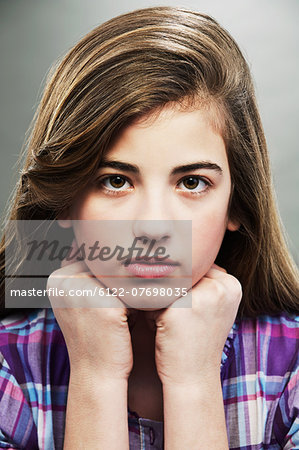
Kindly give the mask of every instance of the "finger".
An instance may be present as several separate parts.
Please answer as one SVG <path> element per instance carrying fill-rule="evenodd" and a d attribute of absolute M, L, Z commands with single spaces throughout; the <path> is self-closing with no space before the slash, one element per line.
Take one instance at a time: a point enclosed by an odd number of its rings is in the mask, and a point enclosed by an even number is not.
<path fill-rule="evenodd" d="M 169 309 L 184 308 L 191 309 L 192 307 L 192 288 L 188 293 L 188 294 L 175 300 L 169 307 L 160 309 L 158 310 L 151 311 L 147 311 L 145 312 L 145 316 L 148 322 L 152 327 L 157 324 L 157 322 L 165 312 Z"/>
<path fill-rule="evenodd" d="M 66 256 L 62 259 L 61 263 L 61 267 L 64 267 L 73 263 L 74 262 L 78 262 L 79 259 L 80 261 L 80 252 L 76 241 L 75 238 L 74 238 L 71 244 L 70 249 L 70 250 Z"/>
<path fill-rule="evenodd" d="M 203 278 L 207 278 L 223 280 L 226 275 L 227 275 L 227 271 L 225 269 L 219 268 L 218 267 L 220 266 L 213 265 L 204 276 Z"/>
<path fill-rule="evenodd" d="M 218 265 L 214 263 L 211 267 L 212 268 L 214 268 L 221 271 L 225 273 L 227 273 L 227 272 L 225 268 L 221 267 Z"/>
<path fill-rule="evenodd" d="M 74 240 L 71 248 L 73 248 L 72 253 L 73 257 L 67 262 L 67 264 L 53 272 L 49 277 L 50 285 L 54 283 L 55 287 L 61 285 L 61 280 L 64 284 L 64 288 L 67 292 L 68 289 L 77 290 L 81 292 L 87 291 L 89 296 L 81 298 L 82 293 L 78 298 L 74 297 L 66 299 L 66 307 L 85 307 L 122 308 L 127 310 L 125 303 L 118 297 L 112 294 L 107 286 L 95 275 L 88 268 L 84 261 L 76 261 L 76 256 L 80 255 L 75 251 L 79 248 Z M 126 314 L 134 316 L 134 312 L 130 309 Z M 60 308 L 61 306 L 63 302 L 60 302 Z"/>
<path fill-rule="evenodd" d="M 85 261 L 81 261 L 73 262 L 71 261 L 66 263 L 68 264 L 64 266 L 56 271 L 55 270 L 55 275 L 56 277 L 71 276 L 69 277 L 81 274 L 80 275 L 85 277 L 89 276 L 92 277 L 92 275 L 88 268 L 84 262 Z"/>
<path fill-rule="evenodd" d="M 120 308 L 126 311 L 127 316 L 131 314 L 131 311 L 127 311 L 126 305 L 116 296 L 111 294 L 106 286 L 90 273 L 77 271 L 82 268 L 82 263 L 78 262 L 65 267 L 54 272 L 50 275 L 47 287 L 57 287 L 63 291 L 64 291 L 64 296 L 56 296 L 49 288 L 50 299 L 53 308 L 116 308 Z M 68 294 L 72 291 L 71 295 Z"/>

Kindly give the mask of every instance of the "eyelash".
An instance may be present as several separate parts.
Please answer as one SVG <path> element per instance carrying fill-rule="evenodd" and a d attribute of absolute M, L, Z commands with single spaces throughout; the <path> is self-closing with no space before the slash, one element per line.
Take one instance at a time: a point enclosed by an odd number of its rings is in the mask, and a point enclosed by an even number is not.
<path fill-rule="evenodd" d="M 119 195 L 120 192 L 125 192 L 126 190 L 109 189 L 104 186 L 105 181 L 114 177 L 119 177 L 131 184 L 130 180 L 125 176 L 118 174 L 115 174 L 111 175 L 106 175 L 102 177 L 101 177 L 95 181 L 96 186 L 98 186 L 102 187 L 105 192 L 105 194 L 115 196 Z M 197 175 L 189 175 L 179 180 L 178 184 L 182 183 L 183 181 L 188 179 L 190 178 L 194 178 L 205 183 L 206 187 L 205 189 L 199 192 L 190 190 L 183 190 L 183 192 L 187 192 L 191 194 L 192 195 L 201 195 L 205 193 L 212 185 L 212 182 L 205 178 L 201 176 Z"/>

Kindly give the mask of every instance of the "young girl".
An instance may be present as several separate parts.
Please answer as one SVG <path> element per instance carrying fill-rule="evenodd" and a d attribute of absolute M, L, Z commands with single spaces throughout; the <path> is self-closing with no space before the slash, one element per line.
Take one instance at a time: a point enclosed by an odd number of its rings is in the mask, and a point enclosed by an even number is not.
<path fill-rule="evenodd" d="M 54 220 L 62 227 L 73 227 L 76 247 L 86 220 L 128 222 L 127 235 L 152 239 L 174 249 L 181 246 L 173 223 L 183 220 L 192 221 L 192 279 L 187 294 L 152 309 L 143 296 L 139 305 L 133 305 L 129 297 L 98 297 L 107 307 L 93 308 L 89 298 L 74 299 L 68 295 L 72 289 L 105 285 L 105 280 L 94 277 L 90 261 L 66 260 L 51 274 L 46 283 L 52 307 L 18 311 L 4 307 L 5 252 L 18 237 L 17 233 L 2 241 L 1 258 L 2 282 L 2 319 L 0 333 L 0 448 L 51 449 L 261 449 L 299 449 L 298 339 L 299 335 L 297 274 L 283 238 L 273 195 L 267 150 L 248 67 L 234 40 L 213 18 L 180 8 L 160 7 L 140 10 L 115 18 L 93 30 L 72 49 L 58 66 L 48 83 L 38 111 L 29 144 L 27 157 L 7 220 Z M 155 271 L 154 264 L 139 264 L 133 261 L 134 270 Z M 62 300 L 52 293 L 58 287 L 65 293 Z M 116 275 L 122 277 L 126 268 L 117 266 Z M 181 276 L 182 265 L 175 270 Z"/>

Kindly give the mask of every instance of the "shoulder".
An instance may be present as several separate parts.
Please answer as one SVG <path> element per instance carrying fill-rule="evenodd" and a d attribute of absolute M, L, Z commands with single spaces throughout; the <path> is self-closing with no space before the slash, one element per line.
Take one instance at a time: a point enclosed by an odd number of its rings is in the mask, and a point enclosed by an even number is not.
<path fill-rule="evenodd" d="M 255 357 L 257 366 L 256 368 L 265 373 L 273 375 L 283 375 L 289 372 L 293 372 L 298 369 L 299 361 L 298 357 L 299 353 L 299 316 L 294 314 L 289 314 L 285 312 L 278 315 L 261 315 L 254 319 L 244 319 L 240 321 L 238 332 L 238 343 L 241 353 L 248 356 Z"/>
<path fill-rule="evenodd" d="M 47 347 L 51 345 L 56 334 L 61 335 L 61 333 L 52 310 L 50 309 L 37 309 L 26 313 L 19 313 L 11 314 L 0 321 L 0 353 L 8 366 L 16 378 L 21 383 L 25 383 L 28 379 L 28 373 L 26 377 L 26 371 L 29 366 L 33 364 L 35 360 L 39 358 L 41 354 Z"/>
<path fill-rule="evenodd" d="M 299 315 L 284 312 L 278 315 L 262 315 L 257 317 L 257 325 L 261 333 L 268 334 L 270 330 L 273 337 L 278 337 L 283 336 L 291 338 L 299 338 Z"/>
<path fill-rule="evenodd" d="M 53 311 L 49 308 L 22 313 L 12 314 L 0 321 L 0 448 L 16 448 L 38 448 L 37 439 L 51 436 L 48 448 L 54 448 L 53 439 L 60 442 L 63 436 L 61 420 L 56 423 L 55 434 L 53 430 L 53 418 L 62 417 L 66 401 L 69 368 L 66 348 L 62 333 L 57 323 Z M 46 416 L 39 411 L 47 411 Z"/>
<path fill-rule="evenodd" d="M 54 328 L 59 329 L 58 325 L 55 319 L 52 309 L 48 308 L 43 308 L 25 313 L 19 313 L 11 314 L 3 319 L 0 320 L 0 336 L 9 333 L 14 334 L 12 333 L 29 334 L 37 329 L 41 330 L 45 330 L 54 329 Z"/>
<path fill-rule="evenodd" d="M 64 352 L 65 344 L 62 333 L 58 325 L 53 312 L 50 308 L 33 310 L 28 313 L 19 313 L 13 314 L 0 321 L 0 352 L 14 374 L 20 383 L 26 383 L 29 375 L 25 373 L 28 367 L 34 367 L 34 374 L 31 369 L 29 373 L 36 376 L 39 380 L 43 373 L 36 373 L 43 371 L 43 361 L 47 361 L 46 355 L 52 352 L 53 343 Z"/>
<path fill-rule="evenodd" d="M 285 448 L 296 448 L 290 445 L 299 444 L 299 426 L 298 422 L 299 398 L 299 316 L 285 313 L 276 316 L 262 315 L 255 318 L 245 318 L 236 321 L 236 326 L 230 358 L 225 368 L 223 387 L 225 407 L 229 420 L 234 420 L 237 411 L 248 411 L 250 424 L 250 429 L 260 431 L 256 442 L 270 442 L 272 436 Z"/>
<path fill-rule="evenodd" d="M 255 339 L 261 339 L 279 345 L 284 341 L 291 342 L 295 345 L 299 337 L 299 315 L 291 314 L 284 312 L 278 315 L 261 315 L 254 318 L 244 318 L 238 321 L 238 335 L 247 336 L 249 340 L 251 335 Z"/>
<path fill-rule="evenodd" d="M 269 333 L 274 336 L 280 336 L 299 337 L 299 315 L 283 312 L 278 315 L 260 315 L 255 318 L 249 318 L 245 317 L 239 321 L 240 329 L 244 332 L 250 333 L 251 332 L 257 332 L 269 335 Z"/>
<path fill-rule="evenodd" d="M 40 353 L 53 344 L 53 341 L 62 340 L 62 334 L 54 316 L 53 311 L 49 308 L 39 309 L 25 313 L 20 313 L 12 314 L 0 321 L 0 351 L 7 360 L 13 370 L 14 368 L 18 374 L 21 370 L 21 363 L 25 364 L 30 358 L 32 361 L 32 355 Z M 31 357 L 28 358 L 29 353 Z"/>
<path fill-rule="evenodd" d="M 0 446 L 4 448 L 23 448 L 29 445 L 37 446 L 37 431 L 33 413 L 30 405 L 32 400 L 29 394 L 34 391 L 32 388 L 32 380 L 27 378 L 33 361 L 31 353 L 32 343 L 35 342 L 35 349 L 37 349 L 36 343 L 40 342 L 40 337 L 45 327 L 45 322 L 47 314 L 46 310 L 36 310 L 29 313 L 18 313 L 12 314 L 0 321 L 0 420 Z M 28 432 L 23 434 L 25 428 Z"/>
<path fill-rule="evenodd" d="M 47 345 L 57 338 L 62 337 L 62 334 L 51 308 L 47 308 L 33 310 L 27 313 L 20 313 L 12 314 L 0 321 L 0 351 L 7 351 L 7 346 L 8 344 L 10 350 L 14 344 L 17 344 L 18 348 L 27 347 L 32 344 Z"/>

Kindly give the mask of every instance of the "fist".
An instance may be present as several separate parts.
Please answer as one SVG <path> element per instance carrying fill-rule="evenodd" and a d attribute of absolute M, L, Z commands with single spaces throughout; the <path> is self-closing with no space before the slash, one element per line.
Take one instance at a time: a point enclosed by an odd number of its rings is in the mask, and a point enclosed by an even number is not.
<path fill-rule="evenodd" d="M 62 261 L 62 267 L 52 273 L 48 279 L 47 286 L 49 297 L 55 316 L 63 334 L 67 346 L 71 368 L 86 368 L 88 372 L 95 373 L 100 377 L 128 379 L 133 365 L 133 357 L 128 319 L 129 315 L 133 324 L 137 311 L 126 308 L 119 298 L 113 296 L 109 296 L 105 286 L 91 274 L 83 261 L 78 262 L 70 261 Z M 50 293 L 59 291 L 63 292 L 63 296 L 56 297 Z M 71 246 L 77 251 L 75 241 Z M 105 294 L 100 295 L 100 291 Z"/>
<path fill-rule="evenodd" d="M 167 309 L 147 313 L 147 318 L 156 328 L 156 347 L 155 354 L 157 371 L 163 385 L 183 384 L 187 385 L 199 383 L 211 374 L 219 374 L 222 351 L 231 328 L 234 322 L 242 296 L 242 289 L 240 283 L 234 276 L 227 274 L 225 270 L 214 264 L 203 278 L 189 291 L 188 295 L 177 300 Z"/>

